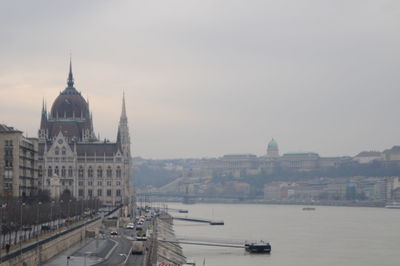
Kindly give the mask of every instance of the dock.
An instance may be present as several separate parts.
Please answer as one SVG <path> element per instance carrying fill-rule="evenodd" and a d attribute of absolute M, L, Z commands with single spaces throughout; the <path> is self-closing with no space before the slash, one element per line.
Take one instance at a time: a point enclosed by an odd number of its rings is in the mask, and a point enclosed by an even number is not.
<path fill-rule="evenodd" d="M 271 243 L 264 241 L 254 241 L 242 240 L 220 239 L 215 238 L 193 237 L 180 237 L 178 238 L 159 238 L 158 241 L 171 243 L 178 244 L 198 245 L 205 246 L 223 247 L 234 248 L 241 248 L 245 249 L 248 253 L 271 253 Z"/>
<path fill-rule="evenodd" d="M 224 221 L 222 220 L 213 220 L 201 218 L 187 217 L 173 217 L 174 220 L 188 221 L 190 222 L 207 223 L 211 225 L 224 225 Z"/>
<path fill-rule="evenodd" d="M 170 211 L 173 212 L 183 213 L 187 213 L 190 212 L 186 209 L 182 209 L 168 208 L 167 211 L 170 212 Z"/>

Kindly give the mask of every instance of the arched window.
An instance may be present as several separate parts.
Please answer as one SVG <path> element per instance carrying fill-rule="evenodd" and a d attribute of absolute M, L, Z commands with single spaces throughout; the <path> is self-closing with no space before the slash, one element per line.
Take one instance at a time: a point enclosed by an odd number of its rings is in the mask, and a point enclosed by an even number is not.
<path fill-rule="evenodd" d="M 55 155 L 59 155 L 60 151 L 59 147 L 56 147 L 55 150 Z"/>
<path fill-rule="evenodd" d="M 52 177 L 53 173 L 52 168 L 50 165 L 48 168 L 48 177 Z"/>
<path fill-rule="evenodd" d="M 120 179 L 121 175 L 121 169 L 118 165 L 116 172 L 116 177 L 119 177 Z"/>
<path fill-rule="evenodd" d="M 99 166 L 97 170 L 97 176 L 98 178 L 102 178 L 103 176 L 103 172 L 101 167 Z"/>
<path fill-rule="evenodd" d="M 66 148 L 64 147 L 63 146 L 61 151 L 62 155 L 66 155 Z"/>
<path fill-rule="evenodd" d="M 66 170 L 65 166 L 62 166 L 61 171 L 61 175 L 62 177 L 66 177 Z"/>
<path fill-rule="evenodd" d="M 57 165 L 55 168 L 55 172 L 54 170 L 55 174 L 55 175 L 59 176 L 59 169 Z"/>
<path fill-rule="evenodd" d="M 83 178 L 84 176 L 84 168 L 81 166 L 80 165 L 78 172 L 78 176 L 79 178 Z"/>
<path fill-rule="evenodd" d="M 68 171 L 68 177 L 72 177 L 73 175 L 73 171 L 72 166 L 69 166 Z"/>
<path fill-rule="evenodd" d="M 93 177 L 93 170 L 91 166 L 89 166 L 88 171 L 88 177 Z"/>
<path fill-rule="evenodd" d="M 110 166 L 108 166 L 107 171 L 107 177 L 110 178 L 112 177 L 112 170 Z"/>

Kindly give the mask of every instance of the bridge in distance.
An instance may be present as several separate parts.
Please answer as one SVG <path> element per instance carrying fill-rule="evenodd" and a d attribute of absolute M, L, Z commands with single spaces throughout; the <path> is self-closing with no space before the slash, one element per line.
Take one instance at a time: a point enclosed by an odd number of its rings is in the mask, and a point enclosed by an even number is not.
<path fill-rule="evenodd" d="M 258 199 L 255 197 L 250 197 L 239 195 L 226 195 L 204 194 L 193 194 L 177 193 L 173 193 L 151 192 L 137 192 L 136 194 L 138 198 L 141 197 L 162 198 L 172 198 L 193 199 L 230 199 L 243 200 L 247 200 Z"/>

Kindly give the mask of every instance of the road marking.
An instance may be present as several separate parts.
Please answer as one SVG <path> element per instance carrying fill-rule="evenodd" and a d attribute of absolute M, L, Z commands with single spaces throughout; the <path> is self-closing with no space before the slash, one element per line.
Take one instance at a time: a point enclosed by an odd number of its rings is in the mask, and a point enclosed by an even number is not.
<path fill-rule="evenodd" d="M 112 253 L 119 244 L 118 242 L 112 239 L 109 239 L 114 242 L 115 242 L 115 244 L 110 250 L 107 254 L 105 258 L 103 259 L 106 260 L 107 260 Z"/>
<path fill-rule="evenodd" d="M 128 259 L 131 254 L 132 250 L 133 247 L 131 247 L 126 257 L 125 261 L 121 264 L 120 265 L 120 266 L 124 266 L 126 263 Z"/>

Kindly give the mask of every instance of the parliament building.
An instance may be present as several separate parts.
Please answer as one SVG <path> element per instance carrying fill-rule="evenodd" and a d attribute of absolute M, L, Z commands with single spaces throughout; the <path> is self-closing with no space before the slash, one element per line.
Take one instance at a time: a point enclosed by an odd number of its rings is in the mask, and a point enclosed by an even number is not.
<path fill-rule="evenodd" d="M 122 110 L 116 135 L 116 141 L 100 140 L 94 132 L 92 116 L 88 103 L 74 85 L 71 62 L 70 65 L 67 86 L 58 96 L 53 103 L 49 113 L 46 106 L 43 102 L 40 126 L 38 134 L 39 143 L 38 152 L 38 188 L 51 191 L 51 196 L 56 198 L 64 193 L 68 193 L 78 199 L 85 199 L 96 198 L 102 201 L 103 205 L 113 206 L 121 204 L 128 204 L 132 202 L 132 162 L 130 148 L 130 140 L 124 95 L 122 101 Z"/>

